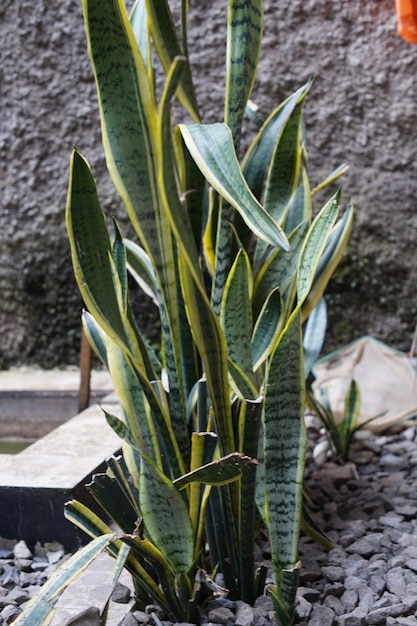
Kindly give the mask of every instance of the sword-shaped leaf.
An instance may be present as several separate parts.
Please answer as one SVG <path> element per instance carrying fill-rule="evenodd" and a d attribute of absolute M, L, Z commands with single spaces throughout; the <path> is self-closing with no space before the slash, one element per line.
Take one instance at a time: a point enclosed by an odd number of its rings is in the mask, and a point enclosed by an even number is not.
<path fill-rule="evenodd" d="M 157 281 L 154 267 L 151 262 L 149 256 L 141 246 L 130 240 L 124 239 L 124 244 L 126 249 L 127 259 L 127 266 L 128 270 L 136 282 L 146 295 L 150 297 L 157 306 L 158 302 L 156 294 L 157 288 Z"/>
<path fill-rule="evenodd" d="M 148 71 L 151 71 L 152 65 L 151 52 L 149 42 L 149 33 L 147 12 L 146 5 L 146 0 L 136 0 L 129 17 L 133 32 L 140 51 Z"/>
<path fill-rule="evenodd" d="M 283 306 L 282 297 L 279 289 L 277 288 L 270 293 L 265 302 L 257 319 L 253 333 L 252 341 L 253 359 L 253 370 L 256 371 L 264 361 L 268 358 L 275 346 L 284 324 Z"/>
<path fill-rule="evenodd" d="M 251 294 L 252 286 L 252 277 L 250 265 L 247 254 L 242 248 L 237 255 L 227 278 L 224 288 L 220 314 L 220 319 L 226 339 L 229 359 L 246 377 L 255 391 L 255 398 L 252 390 L 250 399 L 255 399 L 259 396 L 258 382 L 253 370 L 252 345 L 251 341 L 253 324 L 252 319 Z M 235 369 L 233 367 L 231 374 L 233 378 Z M 240 382 L 235 379 L 236 384 Z"/>
<path fill-rule="evenodd" d="M 14 623 L 18 626 L 41 625 L 46 626 L 52 620 L 53 616 L 52 612 L 59 598 L 59 596 L 70 583 L 88 567 L 88 565 L 114 540 L 115 536 L 113 533 L 103 535 L 93 540 L 67 560 L 61 567 L 57 569 L 34 597 L 29 602 L 22 613 L 20 613 Z"/>
<path fill-rule="evenodd" d="M 255 460 L 241 453 L 232 453 L 208 464 L 202 466 L 197 469 L 182 476 L 174 481 L 174 485 L 180 490 L 192 483 L 198 483 L 215 486 L 222 486 L 239 479 L 247 466 L 251 464 L 256 464 Z"/>
<path fill-rule="evenodd" d="M 230 205 L 236 209 L 253 233 L 268 243 L 288 251 L 289 245 L 285 235 L 279 226 L 260 204 L 250 190 L 242 174 L 233 144 L 231 131 L 224 123 L 206 124 L 185 126 L 181 123 L 180 128 L 187 147 L 204 176 L 213 187 Z"/>
<path fill-rule="evenodd" d="M 155 134 L 157 127 L 156 107 L 147 69 L 136 42 L 126 11 L 123 0 L 84 0 L 83 5 L 88 44 L 96 80 L 103 139 L 107 163 L 113 181 L 125 204 L 131 221 L 143 244 L 153 257 L 158 253 L 157 235 L 155 219 L 155 209 L 157 202 L 155 163 Z"/>
<path fill-rule="evenodd" d="M 235 451 L 234 436 L 229 395 L 227 352 L 226 340 L 218 319 L 213 310 L 201 285 L 196 283 L 185 258 L 180 254 L 180 276 L 187 316 L 195 344 L 202 360 L 207 381 L 207 386 L 213 407 L 216 425 L 216 429 L 220 442 L 221 453 L 225 455 Z"/>
<path fill-rule="evenodd" d="M 193 530 L 186 503 L 183 497 L 178 490 L 159 468 L 148 459 L 144 459 L 141 468 L 139 496 L 140 500 L 140 508 L 146 530 L 152 541 L 162 553 L 177 574 L 188 573 L 193 563 L 194 543 Z"/>
<path fill-rule="evenodd" d="M 319 261 L 338 215 L 340 207 L 341 194 L 339 190 L 324 206 L 314 220 L 305 239 L 298 264 L 297 291 L 298 307 L 302 304 L 308 295 L 316 272 Z"/>
<path fill-rule="evenodd" d="M 324 250 L 319 260 L 311 289 L 302 308 L 302 315 L 304 320 L 308 316 L 311 310 L 315 307 L 322 297 L 329 281 L 341 259 L 348 243 L 353 224 L 353 208 L 350 206 L 341 219 L 334 227 L 331 232 Z"/>
<path fill-rule="evenodd" d="M 312 311 L 308 318 L 304 331 L 303 343 L 304 349 L 305 378 L 307 378 L 318 358 L 324 342 L 327 323 L 327 311 L 325 299 L 323 297 Z"/>
<path fill-rule="evenodd" d="M 311 86 L 311 78 L 306 84 L 291 95 L 278 107 L 273 112 L 264 123 L 260 131 L 256 136 L 249 148 L 242 162 L 242 170 L 249 186 L 256 197 L 259 201 L 263 191 L 265 180 L 270 162 L 276 145 L 279 141 L 286 124 L 299 101 L 304 98 L 305 94 Z"/>
<path fill-rule="evenodd" d="M 300 139 L 301 135 L 302 114 L 304 102 L 304 98 L 298 101 L 282 131 L 280 138 L 275 147 L 268 173 L 263 201 L 265 209 L 278 223 L 282 223 L 287 211 L 290 200 L 296 188 L 299 178 L 302 150 Z"/>
<path fill-rule="evenodd" d="M 111 246 L 103 214 L 97 197 L 95 181 L 86 160 L 74 149 L 71 160 L 70 178 L 66 214 L 67 229 L 69 234 L 74 272 L 82 297 L 88 308 L 108 335 L 121 342 L 128 343 L 119 305 L 121 298 L 121 291 L 117 294 L 117 285 L 115 268 L 111 258 Z"/>
<path fill-rule="evenodd" d="M 285 253 L 279 249 L 272 250 L 261 265 L 255 280 L 253 303 L 254 315 L 258 316 L 267 299 L 272 291 L 278 287 L 282 295 L 295 278 L 300 254 L 308 228 L 308 223 L 304 222 L 289 237 L 291 248 L 291 252 Z"/>
<path fill-rule="evenodd" d="M 191 75 L 186 46 L 182 49 L 178 40 L 170 9 L 167 0 L 147 0 L 147 6 L 150 23 L 150 28 L 157 53 L 160 61 L 166 74 L 168 74 L 172 63 L 176 57 L 183 56 L 187 57 L 183 73 L 177 90 L 178 97 L 184 107 L 195 121 L 199 122 L 199 114 Z M 182 29 L 186 30 L 186 26 L 187 11 L 184 10 L 182 16 Z"/>
<path fill-rule="evenodd" d="M 255 80 L 261 44 L 263 20 L 263 3 L 258 0 L 250 0 L 243 2 L 239 0 L 229 0 L 228 5 L 227 36 L 226 67 L 226 88 L 224 121 L 231 129 L 235 144 L 238 148 L 240 137 L 242 120 Z"/>
<path fill-rule="evenodd" d="M 81 503 L 73 500 L 65 504 L 65 517 L 88 535 L 94 537 L 98 537 L 106 533 L 110 532 L 111 529 L 94 513 Z M 146 593 L 152 596 L 159 605 L 169 612 L 170 607 L 158 584 L 149 572 L 147 567 L 143 567 L 143 560 L 129 555 L 126 562 L 125 567 L 134 578 L 136 585 L 144 589 Z M 123 549 L 123 544 L 121 539 L 117 539 L 106 548 L 110 554 L 116 558 Z M 125 535 L 121 537 L 125 540 Z M 29 626 L 29 624 L 24 625 Z"/>
<path fill-rule="evenodd" d="M 286 585 L 288 571 L 292 582 L 293 571 L 298 562 L 298 546 L 303 498 L 302 489 L 306 442 L 306 435 L 304 419 L 305 392 L 300 312 L 297 308 L 288 323 L 272 355 L 265 387 L 264 438 L 265 486 L 269 533 L 273 566 L 279 591 L 279 596 L 291 615 L 295 597 L 292 583 L 288 589 Z"/>

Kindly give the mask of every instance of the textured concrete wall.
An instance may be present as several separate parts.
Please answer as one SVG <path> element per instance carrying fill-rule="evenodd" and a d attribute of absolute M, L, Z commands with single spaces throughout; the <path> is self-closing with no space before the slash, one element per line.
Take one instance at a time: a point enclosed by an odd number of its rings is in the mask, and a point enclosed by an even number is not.
<path fill-rule="evenodd" d="M 348 254 L 329 289 L 330 339 L 332 346 L 369 332 L 399 347 L 408 348 L 417 317 L 416 308 L 417 259 L 416 255 L 417 211 L 416 141 L 417 137 L 417 49 L 397 37 L 393 0 L 344 1 L 328 0 L 295 0 L 283 3 L 267 0 L 264 43 L 260 71 L 253 98 L 267 113 L 315 72 L 317 76 L 306 106 L 306 123 L 311 177 L 314 184 L 343 161 L 351 166 L 344 183 L 346 201 L 352 198 L 357 208 L 356 224 Z M 117 214 L 119 202 L 107 177 L 101 149 L 95 90 L 86 50 L 81 11 L 81 0 L 62 2 L 3 0 L 0 6 L 1 173 L 0 182 L 0 368 L 19 363 L 36 363 L 46 367 L 77 362 L 80 302 L 72 275 L 64 223 L 64 214 L 69 158 L 73 143 L 90 159 L 105 212 Z M 197 0 L 191 3 L 190 24 L 192 59 L 197 78 L 197 91 L 208 121 L 220 118 L 222 111 L 225 0 L 210 3 Z"/>

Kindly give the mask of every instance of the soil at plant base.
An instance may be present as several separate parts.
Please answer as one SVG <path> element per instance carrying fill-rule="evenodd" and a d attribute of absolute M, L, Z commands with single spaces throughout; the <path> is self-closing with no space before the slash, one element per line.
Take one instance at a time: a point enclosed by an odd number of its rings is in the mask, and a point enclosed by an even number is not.
<path fill-rule="evenodd" d="M 349 461 L 345 464 L 336 463 L 324 449 L 324 436 L 316 420 L 308 418 L 309 442 L 305 486 L 308 511 L 335 546 L 326 551 L 306 535 L 301 538 L 300 552 L 301 566 L 295 621 L 298 625 L 321 626 L 358 626 L 378 624 L 411 626 L 417 624 L 417 460 L 416 425 L 410 422 L 401 428 L 378 434 L 362 431 L 358 432 L 351 447 Z M 20 543 L 6 555 L 0 551 L 0 623 L 9 624 L 45 577 L 36 582 L 36 561 L 28 555 L 22 559 Z M 211 603 L 202 617 L 202 623 L 208 626 L 267 626 L 274 623 L 270 597 L 264 596 L 257 600 L 255 607 L 223 598 Z M 146 610 L 126 613 L 123 625 L 152 624 L 167 626 L 173 625 L 157 607 L 150 605 Z M 266 540 L 257 547 L 257 560 L 270 568 L 269 546 Z M 85 624 L 86 610 L 93 607 L 81 607 L 78 622 L 76 617 L 63 626 Z M 120 587 L 114 601 L 128 602 L 130 591 Z M 91 610 L 89 624 L 99 626 L 99 616 Z"/>

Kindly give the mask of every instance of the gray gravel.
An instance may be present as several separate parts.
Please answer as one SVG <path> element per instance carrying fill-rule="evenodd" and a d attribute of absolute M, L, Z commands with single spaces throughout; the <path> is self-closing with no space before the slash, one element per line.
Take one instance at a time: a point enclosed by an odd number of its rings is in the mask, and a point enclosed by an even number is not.
<path fill-rule="evenodd" d="M 306 493 L 308 497 L 310 513 L 336 547 L 327 552 L 306 536 L 301 537 L 300 554 L 302 565 L 296 610 L 295 624 L 314 626 L 361 626 L 385 624 L 389 626 L 417 626 L 417 456 L 416 427 L 412 425 L 384 435 L 373 435 L 366 431 L 359 432 L 352 445 L 349 464 L 340 465 L 328 458 L 322 447 L 323 436 L 315 420 L 309 422 L 310 442 L 306 474 Z M 55 569 L 67 558 L 59 544 L 37 545 L 32 553 L 24 542 L 0 541 L 0 625 L 10 624 L 28 600 Z M 204 626 L 267 626 L 274 623 L 271 600 L 265 596 L 257 599 L 255 607 L 225 599 L 212 602 L 201 616 Z M 146 610 L 129 613 L 123 621 L 124 626 L 146 625 L 173 626 L 157 607 L 150 605 Z M 270 567 L 267 538 L 257 546 L 257 559 Z M 126 601 L 129 593 L 121 586 L 117 591 L 121 601 Z M 88 624 L 100 624 L 97 614 Z M 73 626 L 87 622 L 71 620 Z"/>

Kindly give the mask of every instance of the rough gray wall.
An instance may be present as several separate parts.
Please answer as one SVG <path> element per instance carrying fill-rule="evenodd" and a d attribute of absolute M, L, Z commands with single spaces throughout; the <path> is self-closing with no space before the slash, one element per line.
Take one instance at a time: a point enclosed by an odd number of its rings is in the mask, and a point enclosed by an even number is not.
<path fill-rule="evenodd" d="M 267 0 L 264 43 L 260 71 L 253 98 L 267 113 L 315 72 L 317 76 L 306 106 L 306 123 L 311 177 L 314 184 L 342 162 L 350 164 L 350 172 L 344 182 L 346 202 L 351 198 L 357 207 L 356 223 L 349 251 L 329 290 L 330 319 L 329 344 L 336 345 L 369 332 L 401 348 L 408 348 L 416 319 L 417 260 L 415 247 L 417 228 L 416 126 L 417 108 L 417 49 L 397 37 L 393 0 L 344 1 L 328 0 L 295 0 L 283 3 Z M 89 158 L 105 211 L 118 214 L 118 200 L 107 177 L 101 149 L 95 90 L 86 50 L 81 11 L 81 0 L 62 2 L 3 0 L 0 6 L 0 80 L 1 106 L 0 139 L 1 160 L 0 199 L 0 368 L 19 363 L 35 363 L 46 367 L 77 362 L 80 302 L 71 272 L 64 216 L 69 157 L 73 143 Z M 225 0 L 211 3 L 191 0 L 190 19 L 191 48 L 198 93 L 208 121 L 221 118 L 222 108 Z"/>

